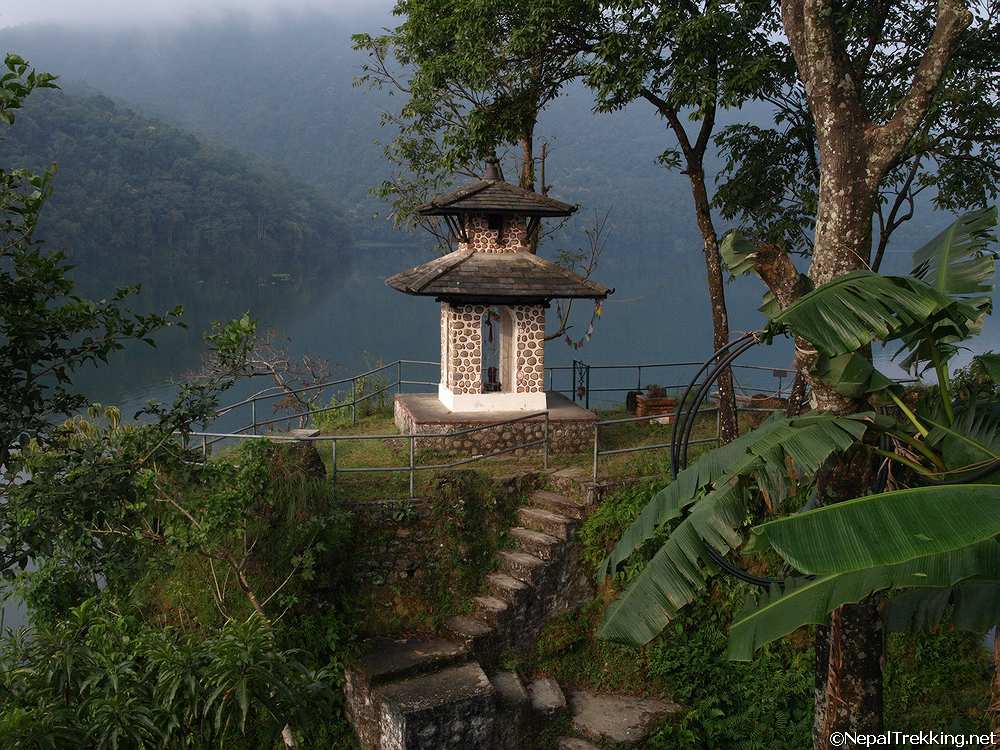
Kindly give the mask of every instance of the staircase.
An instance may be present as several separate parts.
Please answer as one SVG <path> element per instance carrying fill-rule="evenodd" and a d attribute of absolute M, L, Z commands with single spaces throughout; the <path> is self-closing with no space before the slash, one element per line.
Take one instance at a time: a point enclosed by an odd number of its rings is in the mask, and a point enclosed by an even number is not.
<path fill-rule="evenodd" d="M 503 651 L 531 646 L 549 617 L 587 600 L 589 584 L 577 565 L 578 549 L 571 543 L 576 528 L 590 510 L 585 501 L 549 491 L 540 490 L 531 494 L 527 505 L 516 510 L 519 524 L 508 531 L 509 546 L 498 553 L 499 568 L 486 577 L 488 593 L 474 599 L 474 609 L 471 615 L 453 617 L 445 623 L 449 635 L 467 646 L 475 657 L 488 668 L 493 666 Z"/>
<path fill-rule="evenodd" d="M 531 715 L 527 693 L 517 674 L 495 670 L 503 652 L 531 646 L 549 617 L 588 601 L 593 593 L 579 563 L 579 546 L 572 543 L 575 530 L 591 509 L 586 499 L 543 490 L 531 493 L 528 503 L 516 511 L 519 525 L 508 530 L 508 547 L 498 553 L 498 568 L 486 576 L 483 594 L 475 598 L 472 613 L 450 618 L 445 624 L 446 637 L 372 641 L 366 655 L 347 673 L 345 692 L 349 716 L 364 750 L 461 750 L 472 748 L 487 750 L 514 750 L 520 747 Z"/>

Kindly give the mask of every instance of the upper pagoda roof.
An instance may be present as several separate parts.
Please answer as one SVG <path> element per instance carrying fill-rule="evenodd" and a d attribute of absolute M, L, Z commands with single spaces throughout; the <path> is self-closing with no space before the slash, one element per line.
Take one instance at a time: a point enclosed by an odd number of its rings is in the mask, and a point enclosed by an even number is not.
<path fill-rule="evenodd" d="M 463 186 L 451 192 L 434 198 L 429 202 L 418 207 L 417 212 L 423 215 L 486 214 L 513 214 L 540 217 L 568 216 L 577 210 L 577 206 L 553 199 L 511 184 L 498 177 L 491 179 L 488 172 L 488 177 Z"/>
<path fill-rule="evenodd" d="M 500 253 L 485 253 L 468 250 L 458 250 L 388 278 L 386 282 L 390 287 L 409 294 L 436 297 L 445 301 L 465 302 L 525 304 L 529 302 L 544 302 L 556 298 L 581 298 L 602 299 L 608 296 L 613 290 L 580 276 L 530 252 Z"/>

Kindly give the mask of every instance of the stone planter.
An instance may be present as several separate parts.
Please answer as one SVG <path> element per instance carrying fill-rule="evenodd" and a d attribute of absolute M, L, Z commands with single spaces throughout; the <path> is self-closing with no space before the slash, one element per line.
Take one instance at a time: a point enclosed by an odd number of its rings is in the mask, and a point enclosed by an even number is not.
<path fill-rule="evenodd" d="M 636 408 L 636 416 L 654 416 L 667 414 L 672 415 L 676 411 L 677 399 L 670 397 L 653 397 L 643 394 L 639 394 L 635 396 Z M 669 424 L 673 421 L 673 416 L 670 416 L 665 423 Z"/>

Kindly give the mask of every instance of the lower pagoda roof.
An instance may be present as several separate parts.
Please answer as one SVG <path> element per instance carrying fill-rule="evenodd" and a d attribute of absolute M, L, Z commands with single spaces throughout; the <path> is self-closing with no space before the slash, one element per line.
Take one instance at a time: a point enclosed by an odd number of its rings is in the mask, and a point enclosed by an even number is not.
<path fill-rule="evenodd" d="M 388 278 L 385 283 L 394 289 L 413 295 L 432 296 L 444 301 L 487 303 L 507 303 L 522 304 L 560 299 L 579 298 L 604 299 L 614 290 L 582 277 L 530 252 L 494 253 L 458 250 Z"/>

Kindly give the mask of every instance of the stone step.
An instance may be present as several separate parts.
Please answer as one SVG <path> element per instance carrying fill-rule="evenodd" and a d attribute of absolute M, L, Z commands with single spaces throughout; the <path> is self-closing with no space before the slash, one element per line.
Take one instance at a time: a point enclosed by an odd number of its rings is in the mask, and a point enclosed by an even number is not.
<path fill-rule="evenodd" d="M 544 561 L 534 556 L 523 552 L 510 550 L 501 550 L 498 554 L 501 569 L 512 577 L 529 584 L 533 582 L 545 565 Z"/>
<path fill-rule="evenodd" d="M 495 689 L 478 663 L 469 662 L 463 665 L 449 667 L 427 675 L 423 675 L 387 685 L 381 691 L 381 735 L 383 747 L 416 748 L 471 748 L 488 747 L 493 736 L 496 711 Z"/>
<path fill-rule="evenodd" d="M 473 602 L 477 619 L 480 619 L 489 625 L 495 628 L 502 622 L 509 610 L 510 606 L 509 602 L 494 596 L 478 596 L 473 598 Z"/>
<path fill-rule="evenodd" d="M 562 542 L 557 538 L 546 533 L 520 527 L 512 527 L 507 534 L 516 547 L 522 551 L 547 561 L 552 559 L 557 553 Z"/>
<path fill-rule="evenodd" d="M 493 627 L 479 619 L 465 615 L 453 616 L 444 622 L 444 628 L 450 635 L 465 646 L 473 656 L 481 662 L 490 663 L 494 657 L 496 632 Z"/>
<path fill-rule="evenodd" d="M 676 704 L 652 698 L 644 698 L 626 695 L 600 694 L 578 689 L 570 694 L 570 701 L 573 712 L 573 732 L 595 742 L 610 743 L 616 746 L 637 745 L 645 741 L 663 720 L 676 720 L 685 713 L 683 707 Z"/>
<path fill-rule="evenodd" d="M 529 498 L 532 505 L 559 514 L 575 519 L 581 520 L 587 516 L 588 504 L 582 500 L 576 500 L 561 494 L 543 490 L 539 490 L 532 493 Z"/>
<path fill-rule="evenodd" d="M 547 677 L 540 677 L 532 682 L 528 687 L 528 692 L 531 702 L 532 709 L 543 716 L 550 717 L 566 709 L 567 703 L 563 691 L 554 679 Z"/>
<path fill-rule="evenodd" d="M 557 744 L 557 750 L 601 750 L 597 746 L 585 740 L 571 737 L 563 737 L 558 739 Z"/>
<path fill-rule="evenodd" d="M 497 697 L 497 722 L 495 726 L 495 750 L 523 750 L 531 716 L 529 696 L 518 674 L 513 671 L 499 671 L 491 677 Z"/>
<path fill-rule="evenodd" d="M 359 658 L 354 668 L 369 686 L 373 686 L 410 677 L 419 674 L 428 673 L 467 660 L 469 651 L 463 643 L 436 637 L 400 639 L 377 638 L 367 641 L 363 648 L 363 656 Z"/>
<path fill-rule="evenodd" d="M 498 598 L 503 599 L 511 603 L 515 602 L 529 590 L 530 586 L 524 582 L 517 579 L 505 573 L 499 572 L 494 572 L 487 575 L 486 579 L 490 592 Z"/>
<path fill-rule="evenodd" d="M 569 539 L 576 527 L 578 522 L 574 519 L 564 515 L 540 508 L 530 507 L 520 507 L 517 512 L 519 523 L 524 527 L 549 534 L 562 540 Z"/>

